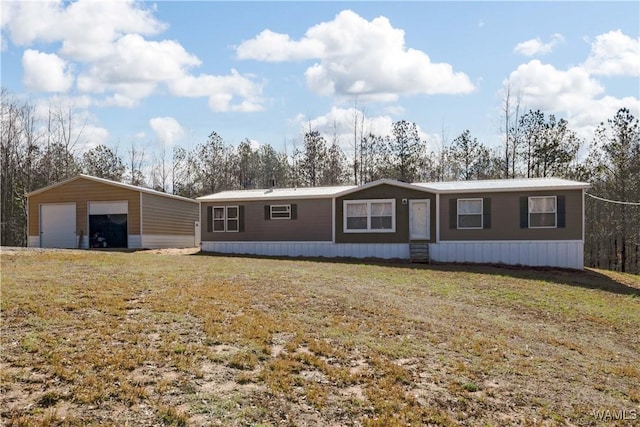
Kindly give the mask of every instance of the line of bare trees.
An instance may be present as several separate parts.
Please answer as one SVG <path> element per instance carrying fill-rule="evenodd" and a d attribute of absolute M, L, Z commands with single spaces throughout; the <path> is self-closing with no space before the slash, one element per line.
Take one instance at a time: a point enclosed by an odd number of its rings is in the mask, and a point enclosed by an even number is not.
<path fill-rule="evenodd" d="M 360 184 L 383 178 L 396 179 L 407 182 L 463 180 L 557 176 L 589 182 L 593 185 L 589 192 L 601 198 L 624 202 L 640 202 L 640 134 L 638 120 L 627 109 L 621 108 L 615 116 L 599 126 L 590 141 L 581 141 L 566 121 L 540 111 L 527 111 L 522 114 L 505 103 L 505 140 L 502 147 L 490 149 L 466 130 L 439 149 L 431 150 L 414 123 L 402 120 L 395 122 L 388 136 L 368 131 L 364 111 L 355 116 L 353 141 L 342 141 L 335 135 L 326 137 L 311 127 L 301 136 L 301 142 L 288 154 L 265 144 L 255 147 L 248 139 L 232 146 L 214 131 L 191 151 L 176 145 L 153 156 L 132 143 L 123 156 L 115 149 L 102 145 L 86 150 L 79 149 L 87 144 L 82 135 L 82 125 L 75 120 L 72 109 L 61 104 L 52 107 L 44 120 L 36 117 L 34 107 L 28 103 L 19 101 L 3 89 L 1 95 L 1 233 L 2 245 L 26 245 L 26 206 L 24 194 L 82 173 L 189 197 L 195 197 L 224 190 L 281 187 L 297 187 Z M 595 267 L 640 273 L 640 205 L 611 203 L 587 197 L 586 202 L 586 218 L 585 265 Z M 581 160 L 577 154 L 588 143 L 588 156 Z M 344 153 L 343 146 L 349 147 L 350 152 Z"/>

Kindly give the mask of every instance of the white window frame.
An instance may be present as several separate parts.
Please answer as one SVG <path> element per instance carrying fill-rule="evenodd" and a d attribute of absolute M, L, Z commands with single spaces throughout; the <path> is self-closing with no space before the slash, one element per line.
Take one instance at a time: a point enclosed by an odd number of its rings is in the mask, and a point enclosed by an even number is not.
<path fill-rule="evenodd" d="M 483 198 L 463 198 L 461 199 L 457 199 L 457 203 L 456 208 L 457 209 L 456 216 L 456 223 L 457 229 L 461 229 L 465 230 L 470 229 L 483 229 L 484 223 L 484 211 Z M 460 226 L 460 221 L 459 221 L 461 213 L 460 212 L 460 201 L 480 201 L 480 213 L 462 214 L 463 215 L 480 215 L 480 226 L 476 227 L 464 226 Z"/>
<path fill-rule="evenodd" d="M 367 200 L 343 200 L 343 233 L 394 233 L 396 229 L 396 212 L 395 199 L 371 199 Z M 391 229 L 371 229 L 371 204 L 382 204 L 385 203 L 391 203 Z M 367 208 L 367 229 L 347 229 L 347 207 L 353 204 L 366 204 Z"/>
<path fill-rule="evenodd" d="M 527 210 L 528 228 L 537 229 L 553 229 L 557 228 L 558 222 L 558 213 L 557 196 L 529 196 L 527 200 Z M 551 212 L 544 211 L 540 212 L 532 212 L 530 209 L 530 205 L 529 201 L 532 199 L 554 199 L 555 203 L 554 202 L 555 209 Z M 554 226 L 531 226 L 531 214 L 551 214 L 552 212 L 554 215 Z"/>
<path fill-rule="evenodd" d="M 270 205 L 270 219 L 273 220 L 290 220 L 292 212 L 291 208 L 291 204 L 288 204 L 284 205 Z M 289 216 L 275 216 L 274 218 L 274 207 L 277 208 L 285 208 L 285 211 L 276 212 L 276 214 L 286 214 Z"/>
<path fill-rule="evenodd" d="M 212 206 L 212 231 L 216 233 L 227 232 L 239 232 L 240 219 L 240 215 L 239 206 Z M 215 230 L 215 221 L 223 221 L 224 225 L 224 230 Z M 215 213 L 216 209 L 223 209 L 223 217 L 219 218 L 215 218 Z M 229 221 L 236 221 L 237 226 L 235 230 L 229 230 Z M 234 208 L 236 209 L 236 216 L 232 218 L 229 215 L 229 210 Z"/>

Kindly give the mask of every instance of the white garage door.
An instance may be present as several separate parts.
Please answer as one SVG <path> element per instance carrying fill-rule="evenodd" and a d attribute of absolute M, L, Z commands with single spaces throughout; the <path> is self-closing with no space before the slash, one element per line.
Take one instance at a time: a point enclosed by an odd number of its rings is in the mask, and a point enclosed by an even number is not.
<path fill-rule="evenodd" d="M 67 204 L 44 204 L 40 206 L 40 217 L 41 247 L 46 248 L 77 248 L 76 223 L 76 207 L 75 203 L 69 203 Z"/>

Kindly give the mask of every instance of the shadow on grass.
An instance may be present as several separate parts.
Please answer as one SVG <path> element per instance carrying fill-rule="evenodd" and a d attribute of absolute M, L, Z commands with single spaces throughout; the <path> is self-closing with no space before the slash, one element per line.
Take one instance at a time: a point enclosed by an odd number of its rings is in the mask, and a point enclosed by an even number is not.
<path fill-rule="evenodd" d="M 506 276 L 520 279 L 543 280 L 554 283 L 591 289 L 595 289 L 623 295 L 630 295 L 640 297 L 640 276 L 635 280 L 632 275 L 627 275 L 616 278 L 592 269 L 578 270 L 544 267 L 517 266 L 497 264 L 447 263 L 412 263 L 407 260 L 401 259 L 386 260 L 377 258 L 339 258 L 271 256 L 240 254 L 230 254 L 199 251 L 190 255 L 213 257 L 263 259 L 297 261 L 309 261 L 334 264 L 371 265 L 387 267 L 449 272 L 462 272 L 500 276 Z"/>

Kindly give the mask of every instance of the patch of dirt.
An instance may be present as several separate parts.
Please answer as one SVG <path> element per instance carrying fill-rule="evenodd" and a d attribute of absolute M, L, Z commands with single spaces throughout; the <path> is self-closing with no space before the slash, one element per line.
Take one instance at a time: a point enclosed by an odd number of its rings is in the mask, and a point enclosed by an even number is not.
<path fill-rule="evenodd" d="M 192 247 L 190 248 L 175 248 L 153 249 L 149 249 L 136 251 L 135 253 L 140 254 L 150 254 L 173 255 L 193 255 L 199 253 L 201 249 L 198 247 Z"/>

